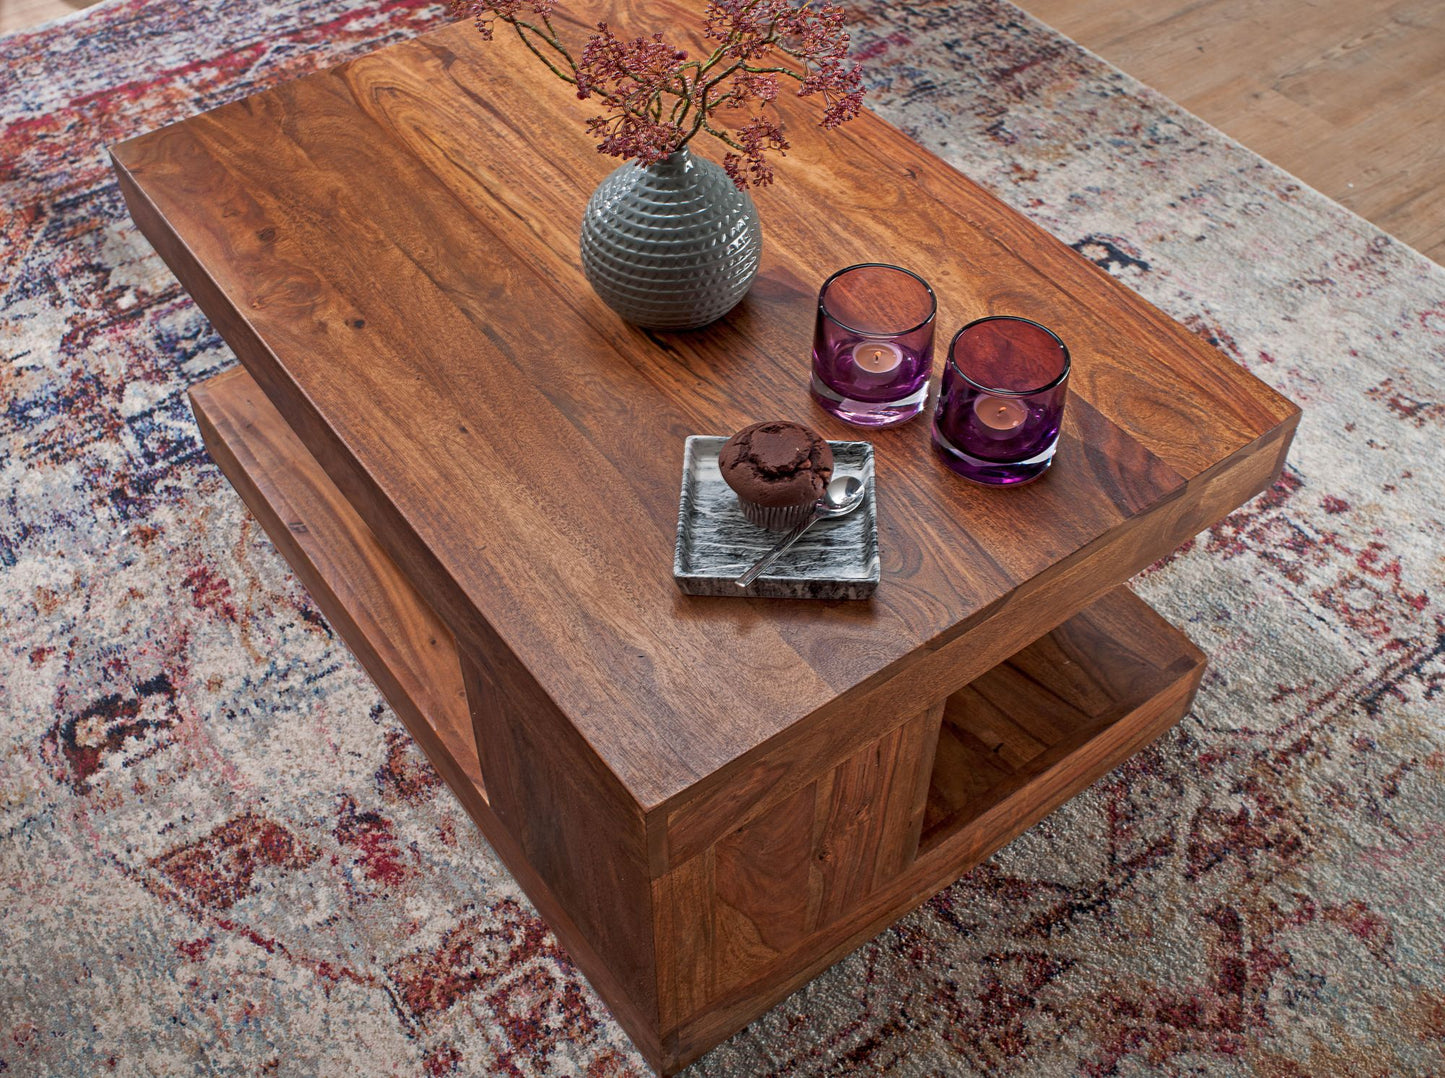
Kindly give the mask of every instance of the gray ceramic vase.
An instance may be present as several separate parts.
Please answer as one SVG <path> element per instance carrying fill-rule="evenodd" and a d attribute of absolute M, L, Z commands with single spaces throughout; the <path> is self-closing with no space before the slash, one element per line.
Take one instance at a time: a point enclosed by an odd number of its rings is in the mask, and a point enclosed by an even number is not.
<path fill-rule="evenodd" d="M 581 259 L 586 276 L 599 296 L 624 319 L 641 327 L 674 330 L 699 328 L 723 316 L 743 298 L 757 273 L 761 251 L 761 225 L 751 197 L 736 187 L 720 166 L 684 148 L 663 161 L 646 167 L 627 162 L 605 178 L 588 201 L 581 228 Z"/>

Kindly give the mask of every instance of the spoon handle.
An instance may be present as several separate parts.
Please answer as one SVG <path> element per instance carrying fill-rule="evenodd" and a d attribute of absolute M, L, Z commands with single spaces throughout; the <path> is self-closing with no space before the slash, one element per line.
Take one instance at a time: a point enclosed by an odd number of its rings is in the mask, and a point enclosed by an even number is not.
<path fill-rule="evenodd" d="M 745 588 L 755 581 L 765 570 L 769 568 L 816 522 L 824 515 L 816 510 L 810 516 L 796 526 L 779 540 L 777 544 L 734 581 L 739 588 Z"/>

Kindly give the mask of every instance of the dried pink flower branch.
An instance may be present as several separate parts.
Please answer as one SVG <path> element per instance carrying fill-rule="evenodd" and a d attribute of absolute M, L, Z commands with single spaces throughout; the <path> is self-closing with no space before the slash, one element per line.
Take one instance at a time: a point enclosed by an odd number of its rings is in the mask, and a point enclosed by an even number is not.
<path fill-rule="evenodd" d="M 816 5 L 808 0 L 706 0 L 704 36 L 718 44 L 707 58 L 690 59 L 687 52 L 668 44 L 661 34 L 624 41 L 603 21 L 574 57 L 551 22 L 556 0 L 450 0 L 454 14 L 471 16 L 485 39 L 491 40 L 497 21 L 511 26 L 522 41 L 556 76 L 576 87 L 579 99 L 599 99 L 605 111 L 586 123 L 601 152 L 648 165 L 665 159 L 704 132 L 729 147 L 722 164 L 738 188 L 768 185 L 775 178 L 767 156 L 790 148 L 780 122 L 766 114 L 780 91 L 780 78 L 796 81 L 798 97 L 821 96 L 824 106 L 820 126 L 829 130 L 859 114 L 863 95 L 860 64 L 847 60 L 848 38 L 842 9 L 828 0 Z"/>

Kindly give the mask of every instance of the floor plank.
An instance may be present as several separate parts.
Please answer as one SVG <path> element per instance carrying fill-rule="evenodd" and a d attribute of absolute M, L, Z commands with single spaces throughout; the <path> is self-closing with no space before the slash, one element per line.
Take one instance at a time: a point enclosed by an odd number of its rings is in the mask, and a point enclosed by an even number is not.
<path fill-rule="evenodd" d="M 1231 136 L 1437 261 L 1445 260 L 1445 5 L 1436 0 L 1168 0 L 1150 5 L 1133 0 L 1020 0 L 1027 11 L 1155 88 Z"/>
<path fill-rule="evenodd" d="M 92 5 L 99 0 L 0 0 L 0 34 L 22 29 L 55 19 Z"/>

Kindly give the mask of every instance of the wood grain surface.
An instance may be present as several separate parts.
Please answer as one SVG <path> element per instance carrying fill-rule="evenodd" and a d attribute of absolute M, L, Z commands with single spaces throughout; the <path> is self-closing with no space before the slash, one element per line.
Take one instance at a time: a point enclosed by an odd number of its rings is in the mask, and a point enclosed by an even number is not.
<path fill-rule="evenodd" d="M 781 103 L 795 146 L 760 201 L 767 238 L 763 272 L 749 299 L 726 321 L 702 333 L 656 336 L 625 326 L 598 302 L 581 277 L 575 239 L 583 202 L 613 162 L 596 155 L 578 120 L 586 111 L 562 85 L 539 80 L 518 47 L 457 25 L 117 146 L 113 154 L 134 216 L 385 549 L 467 648 L 516 660 L 645 811 L 670 801 L 842 697 L 908 674 L 917 658 L 964 637 L 1027 584 L 1052 592 L 1030 615 L 1021 645 L 1067 617 L 1118 578 L 1071 581 L 1071 561 L 1124 541 L 1134 567 L 1163 554 L 1237 501 L 1193 519 L 1204 486 L 1265 452 L 1276 465 L 1297 413 L 1288 402 L 870 114 L 823 139 L 802 104 Z M 940 294 L 940 334 L 983 312 L 1024 313 L 1056 328 L 1070 344 L 1075 365 L 1060 461 L 1042 482 L 1005 494 L 964 484 L 933 459 L 923 423 L 875 435 L 884 580 L 871 603 L 844 605 L 684 598 L 672 586 L 670 561 L 683 438 L 779 415 L 806 420 L 834 439 L 855 434 L 808 402 L 806 368 L 815 288 L 833 268 L 875 258 L 919 269 Z M 656 25 L 674 9 L 656 2 L 616 7 L 619 27 Z"/>
<path fill-rule="evenodd" d="M 879 740 L 655 882 L 664 1048 L 671 1063 L 686 1063 L 749 1014 L 776 1002 L 891 920 L 949 882 L 1176 722 L 1187 710 L 1204 669 L 1203 653 L 1125 588 L 1118 588 L 947 700 L 941 710 L 923 714 Z M 875 814 L 862 810 L 855 825 L 833 830 L 850 817 L 849 779 L 869 769 L 888 773 L 888 782 L 867 779 L 874 811 L 896 791 L 901 798 L 919 789 L 908 778 L 911 763 L 921 763 L 928 782 L 922 839 L 896 825 L 910 816 L 895 809 L 883 814 L 897 829 L 872 830 Z M 829 901 L 842 864 L 853 884 Z M 835 841 L 834 834 L 848 835 L 853 847 Z"/>
<path fill-rule="evenodd" d="M 1335 200 L 1439 262 L 1445 260 L 1445 5 L 1435 0 L 1168 0 L 1143 6 L 1130 0 L 1023 0 L 1022 7 Z"/>

